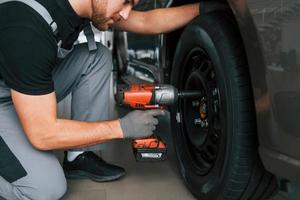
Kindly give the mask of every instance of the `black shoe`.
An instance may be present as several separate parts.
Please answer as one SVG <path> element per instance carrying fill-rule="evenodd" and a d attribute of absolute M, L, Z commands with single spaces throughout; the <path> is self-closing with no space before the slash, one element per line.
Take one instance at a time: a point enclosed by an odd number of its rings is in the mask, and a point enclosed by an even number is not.
<path fill-rule="evenodd" d="M 97 182 L 104 182 L 116 180 L 120 178 L 125 175 L 125 171 L 123 168 L 113 165 L 107 163 L 94 153 L 89 151 L 90 152 L 85 152 L 76 157 L 75 161 L 69 162 L 67 158 L 66 154 L 63 163 L 63 167 L 65 174 L 66 178 L 71 179 L 78 179 L 89 178 Z"/>

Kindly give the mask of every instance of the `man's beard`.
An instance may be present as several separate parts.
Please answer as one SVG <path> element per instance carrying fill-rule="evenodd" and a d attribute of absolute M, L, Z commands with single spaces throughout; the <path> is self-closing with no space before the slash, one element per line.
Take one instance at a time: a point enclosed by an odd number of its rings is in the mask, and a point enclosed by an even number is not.
<path fill-rule="evenodd" d="M 105 17 L 107 5 L 107 0 L 92 0 L 92 15 L 91 19 L 92 23 L 97 29 L 101 30 L 105 30 L 108 28 L 107 25 L 106 25 L 109 20 L 107 17 Z"/>
<path fill-rule="evenodd" d="M 92 24 L 98 29 L 102 31 L 106 30 L 107 29 L 107 25 L 106 25 L 109 20 L 105 17 L 101 15 L 92 15 Z"/>

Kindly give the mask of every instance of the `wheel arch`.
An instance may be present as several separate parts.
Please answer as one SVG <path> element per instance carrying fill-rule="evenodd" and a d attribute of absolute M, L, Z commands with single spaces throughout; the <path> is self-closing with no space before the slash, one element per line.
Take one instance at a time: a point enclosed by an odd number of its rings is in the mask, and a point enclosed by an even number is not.
<path fill-rule="evenodd" d="M 257 29 L 255 25 L 249 10 L 246 0 L 211 0 L 218 2 L 226 2 L 230 5 L 231 11 L 235 19 L 237 25 L 237 29 L 240 33 L 248 62 L 249 69 L 253 88 L 262 90 L 262 91 L 266 90 L 265 71 L 261 72 L 265 67 L 263 52 Z M 174 56 L 178 41 L 179 41 L 183 29 L 167 34 L 166 40 L 168 52 L 168 60 L 172 61 Z M 184 4 L 191 3 L 199 2 L 199 0 L 173 0 L 171 6 L 179 6 Z M 169 62 L 171 66 L 172 62 Z M 259 73 L 262 76 L 258 76 Z M 204 0 L 200 0 L 200 2 Z"/>

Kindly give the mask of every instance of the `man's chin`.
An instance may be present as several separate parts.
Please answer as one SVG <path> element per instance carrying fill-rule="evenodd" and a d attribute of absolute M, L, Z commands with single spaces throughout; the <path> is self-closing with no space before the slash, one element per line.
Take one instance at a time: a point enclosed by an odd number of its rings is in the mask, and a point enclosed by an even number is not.
<path fill-rule="evenodd" d="M 106 23 L 96 23 L 92 22 L 92 23 L 94 26 L 95 27 L 99 30 L 101 31 L 105 31 L 109 29 L 110 27 L 110 25 Z"/>
<path fill-rule="evenodd" d="M 102 25 L 97 27 L 95 27 L 101 31 L 106 31 L 112 27 L 114 25 L 110 24 L 106 24 Z"/>
<path fill-rule="evenodd" d="M 102 26 L 97 26 L 96 28 L 101 31 L 107 31 L 110 27 L 107 25 L 100 25 Z"/>

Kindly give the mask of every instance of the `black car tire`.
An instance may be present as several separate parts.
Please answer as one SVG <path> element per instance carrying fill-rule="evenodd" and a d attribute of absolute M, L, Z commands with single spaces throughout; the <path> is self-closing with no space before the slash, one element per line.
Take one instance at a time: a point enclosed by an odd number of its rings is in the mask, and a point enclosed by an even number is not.
<path fill-rule="evenodd" d="M 229 200 L 246 199 L 257 200 L 269 198 L 276 190 L 277 186 L 275 177 L 264 169 L 258 154 L 258 142 L 256 124 L 254 100 L 245 50 L 234 17 L 229 13 L 218 12 L 200 16 L 186 27 L 180 39 L 175 53 L 172 70 L 171 83 L 180 90 L 198 90 L 203 92 L 204 97 L 196 99 L 180 99 L 177 105 L 171 107 L 172 134 L 181 173 L 190 191 L 198 198 L 202 200 Z"/>

